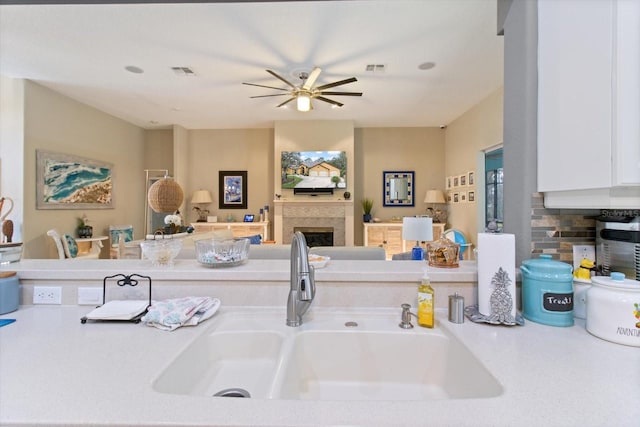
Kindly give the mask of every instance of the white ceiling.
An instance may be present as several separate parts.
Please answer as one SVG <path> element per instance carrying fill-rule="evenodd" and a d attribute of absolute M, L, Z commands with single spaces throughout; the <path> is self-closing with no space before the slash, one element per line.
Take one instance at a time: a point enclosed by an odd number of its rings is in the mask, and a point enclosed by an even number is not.
<path fill-rule="evenodd" d="M 272 127 L 275 120 L 353 120 L 356 127 L 408 127 L 446 125 L 503 84 L 503 38 L 496 35 L 496 0 L 364 0 L 356 1 L 319 1 L 236 3 L 71 5 L 0 5 L 0 73 L 10 77 L 29 79 L 84 103 L 148 129 L 177 124 L 189 129 Z M 270 69 L 295 82 L 300 70 L 309 70 L 316 66 L 323 68 L 317 86 L 355 76 L 359 81 L 332 89 L 365 93 L 362 97 L 332 97 L 346 105 L 338 109 L 316 100 L 312 111 L 304 114 L 292 108 L 274 108 L 287 97 L 249 98 L 253 95 L 268 95 L 278 91 L 242 85 L 247 82 L 280 87 L 286 86 L 264 71 Z M 175 66 L 192 68 L 196 77 L 178 76 L 170 69 Z M 365 72 L 366 64 L 385 64 L 385 72 Z M 125 66 L 137 66 L 145 71 L 139 75 L 126 71 Z M 437 65 L 426 72 L 417 67 L 426 61 Z"/>

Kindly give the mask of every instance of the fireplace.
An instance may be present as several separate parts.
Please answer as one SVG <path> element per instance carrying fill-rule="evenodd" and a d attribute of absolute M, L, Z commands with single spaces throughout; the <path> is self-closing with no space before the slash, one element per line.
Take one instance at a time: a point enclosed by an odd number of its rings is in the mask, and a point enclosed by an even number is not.
<path fill-rule="evenodd" d="M 338 246 L 354 246 L 354 233 L 353 200 L 317 200 L 317 198 L 303 198 L 305 199 L 290 200 L 284 199 L 274 200 L 274 236 L 277 243 L 290 244 L 293 233 L 299 229 L 324 229 L 333 233 L 332 240 L 327 239 L 327 243 L 321 245 Z M 304 236 L 309 240 L 311 238 Z"/>
<path fill-rule="evenodd" d="M 333 227 L 294 227 L 294 232 L 300 231 L 305 237 L 306 242 L 308 247 L 321 246 L 334 246 L 334 231 Z"/>

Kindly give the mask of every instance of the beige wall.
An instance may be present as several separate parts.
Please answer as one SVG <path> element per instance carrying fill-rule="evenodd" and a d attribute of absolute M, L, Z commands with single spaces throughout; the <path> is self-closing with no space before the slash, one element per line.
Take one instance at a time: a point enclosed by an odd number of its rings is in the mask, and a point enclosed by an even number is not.
<path fill-rule="evenodd" d="M 187 202 L 187 208 L 185 214 L 186 219 L 191 222 L 196 220 L 197 216 L 193 211 L 189 202 L 194 190 L 205 189 L 210 191 L 215 201 L 208 207 L 204 207 L 210 210 L 210 215 L 218 215 L 218 221 L 224 221 L 230 214 L 237 221 L 242 221 L 244 213 L 253 213 L 257 217 L 260 208 L 269 204 L 273 212 L 272 202 L 274 198 L 273 177 L 274 172 L 273 159 L 273 129 L 224 129 L 220 130 L 188 130 L 188 177 L 186 184 L 182 182 Z M 220 197 L 218 175 L 218 171 L 247 171 L 248 195 L 248 204 L 247 209 L 218 209 Z"/>
<path fill-rule="evenodd" d="M 357 128 L 355 134 L 356 181 L 357 185 L 354 197 L 356 205 L 355 245 L 361 245 L 363 241 L 362 209 L 360 203 L 364 196 L 374 200 L 373 217 L 388 220 L 395 216 L 421 215 L 426 213 L 426 207 L 423 201 L 427 190 L 433 188 L 443 188 L 444 178 L 445 133 L 441 128 L 423 128 Z M 415 171 L 415 203 L 413 207 L 383 207 L 383 171 Z"/>
<path fill-rule="evenodd" d="M 482 101 L 451 123 L 446 130 L 445 172 L 446 176 L 460 175 L 469 171 L 476 171 L 476 186 L 458 189 L 461 191 L 476 191 L 476 203 L 468 203 L 448 204 L 449 212 L 448 225 L 463 232 L 471 242 L 477 245 L 478 221 L 484 205 L 483 192 L 477 185 L 482 183 L 482 170 L 478 164 L 479 157 L 484 150 L 503 143 L 503 89 L 500 88 L 489 95 Z"/>
<path fill-rule="evenodd" d="M 26 80 L 25 84 L 24 121 L 25 129 L 24 152 L 24 223 L 23 238 L 24 258 L 54 258 L 56 253 L 53 243 L 46 233 L 50 228 L 56 228 L 62 233 L 75 234 L 78 218 L 86 213 L 94 230 L 94 235 L 106 235 L 110 224 L 132 223 L 136 232 L 136 237 L 141 237 L 144 218 L 144 173 L 142 169 L 144 149 L 144 133 L 142 129 L 100 111 L 61 95 L 35 83 Z M 113 209 L 77 210 L 37 210 L 35 197 L 36 153 L 38 149 L 80 156 L 114 164 L 113 177 Z"/>

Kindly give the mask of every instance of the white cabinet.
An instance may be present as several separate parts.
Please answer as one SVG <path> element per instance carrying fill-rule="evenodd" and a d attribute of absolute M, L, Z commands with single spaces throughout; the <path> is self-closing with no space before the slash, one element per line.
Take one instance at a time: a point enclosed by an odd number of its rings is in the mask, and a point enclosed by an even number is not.
<path fill-rule="evenodd" d="M 569 0 L 557 1 L 539 0 L 538 8 L 538 191 L 545 192 L 545 205 L 549 207 L 636 207 L 640 204 L 640 3 L 636 0 L 598 1 Z"/>
<path fill-rule="evenodd" d="M 403 224 L 391 222 L 387 223 L 382 222 L 380 223 L 364 223 L 364 239 L 363 246 L 371 246 L 384 247 L 387 259 L 392 259 L 392 255 L 409 251 L 416 242 L 410 242 L 402 239 L 402 234 Z M 443 233 L 445 225 L 444 223 L 432 223 L 433 231 L 433 241 L 438 240 Z"/>
<path fill-rule="evenodd" d="M 200 222 L 192 223 L 195 232 L 198 233 L 211 232 L 219 230 L 231 230 L 234 237 L 246 237 L 256 235 L 262 235 L 262 241 L 269 240 L 269 224 L 268 220 L 263 222 L 233 222 L 229 223 L 215 222 L 217 223 Z"/>

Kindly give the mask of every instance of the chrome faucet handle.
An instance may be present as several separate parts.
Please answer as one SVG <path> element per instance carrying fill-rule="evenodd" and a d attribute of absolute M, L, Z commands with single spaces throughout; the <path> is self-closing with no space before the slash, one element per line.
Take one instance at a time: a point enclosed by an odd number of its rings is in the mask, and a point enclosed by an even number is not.
<path fill-rule="evenodd" d="M 401 328 L 406 329 L 410 329 L 414 327 L 412 323 L 411 322 L 411 316 L 415 316 L 417 320 L 417 315 L 411 312 L 410 310 L 411 306 L 405 303 L 401 305 L 402 310 L 401 317 L 401 321 L 398 326 Z"/>

